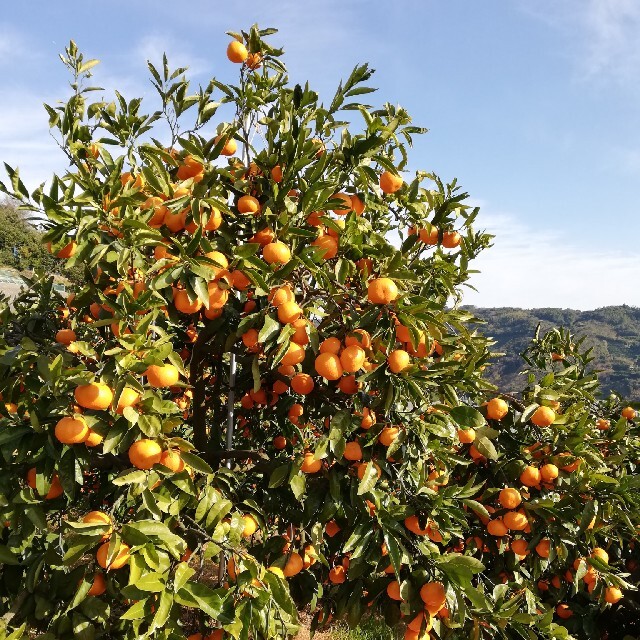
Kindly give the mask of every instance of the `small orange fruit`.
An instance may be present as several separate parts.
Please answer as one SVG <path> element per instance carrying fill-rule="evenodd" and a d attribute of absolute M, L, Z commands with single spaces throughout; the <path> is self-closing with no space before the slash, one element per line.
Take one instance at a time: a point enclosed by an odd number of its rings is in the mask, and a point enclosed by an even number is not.
<path fill-rule="evenodd" d="M 500 398 L 494 398 L 488 402 L 486 406 L 487 416 L 490 419 L 501 421 L 507 414 L 509 409 L 508 405 L 505 401 Z"/>
<path fill-rule="evenodd" d="M 171 364 L 164 364 L 162 365 L 149 365 L 144 375 L 147 377 L 147 380 L 151 387 L 158 388 L 165 388 L 173 386 L 179 381 L 180 374 L 177 368 Z"/>
<path fill-rule="evenodd" d="M 261 207 L 260 203 L 257 198 L 249 195 L 244 195 L 239 198 L 236 206 L 240 214 L 251 214 L 256 215 L 261 212 Z"/>
<path fill-rule="evenodd" d="M 55 436 L 61 443 L 70 445 L 84 442 L 87 438 L 89 434 L 89 428 L 82 416 L 78 414 L 72 417 L 64 417 L 57 422 L 55 429 Z"/>
<path fill-rule="evenodd" d="M 390 353 L 387 360 L 391 372 L 397 374 L 409 367 L 411 363 L 411 358 L 407 351 L 398 348 Z"/>
<path fill-rule="evenodd" d="M 73 330 L 69 329 L 60 329 L 56 334 L 55 339 L 59 344 L 68 345 L 75 341 L 77 338 L 76 334 Z"/>
<path fill-rule="evenodd" d="M 343 369 L 340 358 L 336 355 L 332 353 L 327 353 L 325 352 L 318 355 L 315 361 L 315 369 L 318 374 L 328 380 L 337 380 L 343 375 Z"/>
<path fill-rule="evenodd" d="M 509 509 L 515 509 L 521 504 L 522 500 L 520 493 L 517 489 L 511 488 L 505 488 L 500 491 L 498 499 L 502 507 Z"/>
<path fill-rule="evenodd" d="M 532 423 L 536 426 L 541 427 L 546 427 L 552 425 L 556 418 L 556 413 L 549 407 L 543 406 L 539 406 L 532 415 L 530 419 Z"/>
<path fill-rule="evenodd" d="M 269 264 L 287 264 L 291 259 L 291 251 L 285 244 L 279 241 L 276 241 L 265 245 L 262 252 L 264 260 Z"/>
<path fill-rule="evenodd" d="M 147 439 L 142 439 L 133 443 L 128 450 L 128 455 L 131 463 L 137 468 L 146 470 L 150 469 L 156 464 L 160 462 L 162 457 L 162 449 L 158 443 L 153 440 Z"/>
<path fill-rule="evenodd" d="M 400 176 L 391 172 L 387 170 L 382 173 L 380 177 L 380 187 L 383 193 L 388 194 L 392 194 L 396 192 L 402 188 L 404 181 Z"/>
<path fill-rule="evenodd" d="M 301 395 L 308 395 L 312 391 L 314 387 L 314 383 L 313 378 L 309 375 L 305 373 L 297 373 L 291 380 L 291 388 L 297 393 Z"/>
<path fill-rule="evenodd" d="M 246 61 L 249 55 L 248 51 L 244 44 L 234 39 L 227 47 L 227 56 L 230 61 L 234 63 L 242 63 Z"/>
<path fill-rule="evenodd" d="M 96 554 L 96 559 L 98 563 L 103 569 L 112 570 L 120 569 L 128 563 L 130 556 L 130 548 L 126 543 L 121 543 L 109 565 L 107 564 L 108 554 L 110 543 L 106 542 L 100 546 Z"/>
<path fill-rule="evenodd" d="M 370 281 L 368 287 L 368 300 L 375 304 L 388 304 L 396 300 L 399 294 L 397 287 L 394 281 L 388 278 L 378 278 Z"/>
<path fill-rule="evenodd" d="M 104 410 L 110 407 L 113 399 L 113 392 L 106 384 L 93 382 L 85 385 L 78 386 L 74 392 L 74 397 L 78 405 L 85 408 L 95 410 Z"/>

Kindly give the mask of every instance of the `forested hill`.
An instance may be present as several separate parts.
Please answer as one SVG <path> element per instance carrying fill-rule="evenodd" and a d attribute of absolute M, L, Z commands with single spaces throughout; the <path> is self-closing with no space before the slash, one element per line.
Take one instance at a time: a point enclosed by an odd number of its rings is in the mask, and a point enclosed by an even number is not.
<path fill-rule="evenodd" d="M 545 308 L 528 310 L 515 308 L 469 308 L 475 315 L 488 323 L 481 330 L 496 340 L 495 351 L 507 353 L 491 367 L 490 379 L 504 389 L 519 390 L 525 385 L 524 377 L 517 375 L 523 363 L 519 355 L 526 347 L 533 335 L 537 325 L 541 323 L 543 330 L 553 327 L 563 326 L 579 337 L 586 336 L 585 344 L 594 348 L 592 367 L 601 371 L 600 378 L 605 392 L 613 391 L 630 400 L 640 400 L 640 309 L 623 305 L 582 312 L 568 309 Z"/>

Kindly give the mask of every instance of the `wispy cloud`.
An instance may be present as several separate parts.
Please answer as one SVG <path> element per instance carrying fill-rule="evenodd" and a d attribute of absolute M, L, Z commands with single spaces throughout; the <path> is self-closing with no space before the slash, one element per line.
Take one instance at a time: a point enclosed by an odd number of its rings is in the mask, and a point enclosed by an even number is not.
<path fill-rule="evenodd" d="M 511 214 L 489 212 L 479 218 L 480 224 L 495 235 L 494 246 L 479 257 L 473 266 L 482 272 L 474 276 L 471 281 L 478 291 L 470 291 L 463 297 L 466 304 L 489 307 L 555 307 L 588 310 L 604 306 L 626 304 L 640 307 L 640 291 L 630 284 L 640 281 L 640 253 L 623 247 L 617 251 L 603 250 L 596 242 L 591 246 L 573 244 L 571 238 L 552 230 L 541 230 Z"/>
<path fill-rule="evenodd" d="M 640 2 L 636 0 L 520 0 L 522 6 L 525 10 L 563 33 L 571 49 L 570 54 L 573 58 L 580 75 L 585 80 L 591 81 L 599 79 L 612 80 L 626 84 L 640 80 Z"/>

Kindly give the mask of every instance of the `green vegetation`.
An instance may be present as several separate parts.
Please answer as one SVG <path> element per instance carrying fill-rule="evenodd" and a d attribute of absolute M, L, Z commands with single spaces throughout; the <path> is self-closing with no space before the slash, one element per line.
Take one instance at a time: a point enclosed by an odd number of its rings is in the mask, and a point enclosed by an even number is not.
<path fill-rule="evenodd" d="M 385 624 L 384 620 L 378 619 L 368 619 L 354 629 L 350 629 L 346 626 L 339 626 L 331 631 L 331 640 L 396 640 L 403 635 L 398 631 L 393 629 Z"/>
<path fill-rule="evenodd" d="M 28 221 L 20 210 L 9 199 L 0 203 L 0 267 L 11 267 L 21 272 L 39 270 L 64 276 L 75 281 L 81 270 L 77 268 L 73 269 L 65 269 L 60 260 L 56 260 L 47 250 L 42 240 L 44 233 L 40 231 Z"/>
<path fill-rule="evenodd" d="M 585 346 L 593 347 L 591 369 L 600 371 L 599 379 L 602 385 L 602 391 L 606 394 L 614 390 L 623 397 L 636 398 L 640 395 L 640 309 L 623 305 L 582 312 L 568 309 L 545 308 L 528 310 L 513 308 L 472 308 L 474 314 L 488 323 L 482 332 L 496 340 L 495 351 L 507 354 L 495 361 L 494 365 L 487 371 L 489 379 L 501 388 L 516 391 L 522 390 L 526 384 L 526 378 L 518 375 L 522 365 L 519 356 L 526 348 L 539 322 L 543 331 L 555 326 L 564 326 L 579 337 L 585 337 Z"/>

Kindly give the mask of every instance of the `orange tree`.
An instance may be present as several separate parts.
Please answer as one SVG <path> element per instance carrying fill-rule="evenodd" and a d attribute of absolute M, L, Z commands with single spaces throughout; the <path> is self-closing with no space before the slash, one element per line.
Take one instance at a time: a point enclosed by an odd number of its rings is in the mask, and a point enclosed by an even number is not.
<path fill-rule="evenodd" d="M 598 403 L 581 361 L 530 383 L 523 400 L 497 395 L 481 374 L 492 355 L 474 317 L 458 306 L 472 259 L 490 244 L 490 236 L 472 230 L 478 210 L 465 203 L 467 195 L 428 172 L 408 173 L 407 145 L 421 132 L 402 108 L 386 104 L 378 110 L 359 102 L 373 70 L 358 65 L 326 106 L 308 86 L 289 86 L 280 51 L 264 40 L 275 31 L 253 29 L 233 35 L 226 56 L 241 69 L 237 86 L 215 80 L 191 93 L 184 69 L 149 66 L 160 108 L 146 115 L 140 99 L 90 102 L 95 89 L 87 84 L 96 60 L 85 60 L 72 42 L 62 57 L 72 76 L 70 100 L 48 110 L 52 131 L 70 163 L 67 172 L 29 195 L 17 171 L 7 166 L 10 182 L 1 189 L 50 221 L 45 239 L 52 254 L 85 271 L 84 284 L 63 301 L 42 275 L 24 295 L 0 310 L 0 520 L 0 633 L 9 638 L 284 638 L 296 632 L 298 610 L 311 609 L 314 629 L 341 617 L 356 625 L 365 613 L 384 617 L 389 625 L 402 624 L 406 638 L 570 637 L 586 637 L 622 593 L 640 510 L 634 499 L 637 432 L 630 410 L 607 430 L 594 431 L 595 420 L 619 417 L 617 402 Z M 532 367 L 547 367 L 551 344 L 560 364 L 572 356 L 553 335 L 527 355 Z M 550 587 L 544 581 L 573 562 L 572 581 Z M 589 612 L 587 627 L 567 617 L 572 611 Z"/>

